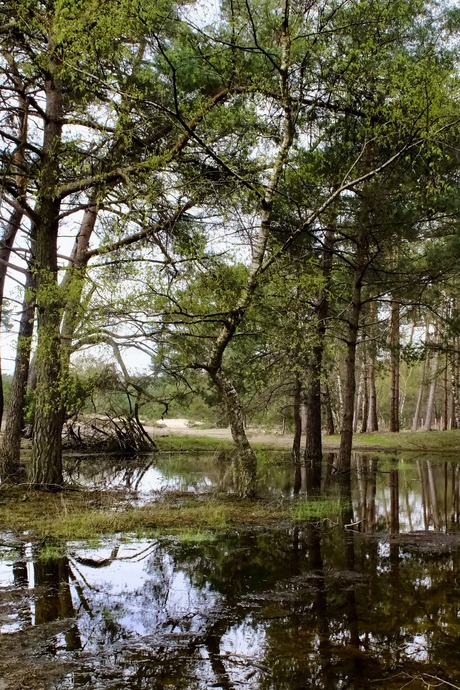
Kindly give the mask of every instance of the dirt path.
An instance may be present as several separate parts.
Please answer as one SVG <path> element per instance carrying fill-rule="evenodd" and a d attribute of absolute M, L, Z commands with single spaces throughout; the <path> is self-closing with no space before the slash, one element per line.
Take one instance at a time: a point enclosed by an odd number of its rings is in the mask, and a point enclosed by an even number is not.
<path fill-rule="evenodd" d="M 152 427 L 146 425 L 146 430 L 153 436 L 162 436 L 175 435 L 201 437 L 205 436 L 211 438 L 230 440 L 232 439 L 230 428 L 207 428 L 199 425 L 190 427 L 187 419 L 169 419 L 167 420 L 158 420 L 158 426 Z M 247 433 L 249 440 L 258 443 L 262 443 L 273 446 L 283 448 L 289 448 L 292 446 L 293 434 L 279 434 L 266 432 L 262 429 L 258 428 L 248 428 Z"/>

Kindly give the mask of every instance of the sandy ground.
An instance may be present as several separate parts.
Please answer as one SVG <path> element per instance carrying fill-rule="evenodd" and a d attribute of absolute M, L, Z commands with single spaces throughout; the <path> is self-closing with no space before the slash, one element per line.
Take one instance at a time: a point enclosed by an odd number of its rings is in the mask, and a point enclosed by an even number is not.
<path fill-rule="evenodd" d="M 180 435 L 197 437 L 202 436 L 221 439 L 232 439 L 230 428 L 207 428 L 202 425 L 195 423 L 183 418 L 176 419 L 170 419 L 158 420 L 155 427 L 150 427 L 146 426 L 147 431 L 155 436 Z M 281 435 L 283 434 L 267 433 L 262 429 L 256 427 L 252 428 L 250 426 L 247 430 L 248 438 L 253 441 L 281 447 L 291 447 L 293 438 L 291 434 Z"/>

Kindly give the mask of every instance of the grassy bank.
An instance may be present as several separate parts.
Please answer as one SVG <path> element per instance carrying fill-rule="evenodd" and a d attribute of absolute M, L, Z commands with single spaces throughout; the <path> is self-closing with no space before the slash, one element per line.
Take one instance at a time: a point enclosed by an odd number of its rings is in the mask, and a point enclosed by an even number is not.
<path fill-rule="evenodd" d="M 353 440 L 353 448 L 356 450 L 398 450 L 432 452 L 444 452 L 451 453 L 460 452 L 460 430 L 454 430 L 450 431 L 444 431 L 418 432 L 404 431 L 397 433 L 384 432 L 382 433 L 375 433 L 355 434 Z M 338 448 L 340 444 L 340 435 L 323 437 L 324 447 Z"/>
<path fill-rule="evenodd" d="M 376 433 L 354 434 L 353 449 L 358 450 L 374 450 L 391 451 L 404 450 L 411 451 L 460 453 L 460 430 L 447 431 L 417 432 L 403 431 L 399 433 L 392 433 L 388 432 Z M 235 446 L 230 438 L 217 438 L 205 435 L 201 436 L 175 435 L 156 436 L 155 440 L 161 451 L 187 452 L 202 451 L 212 451 L 222 449 L 231 449 Z M 277 435 L 268 433 L 255 435 L 249 440 L 255 449 L 291 448 L 292 438 L 291 434 Z M 339 448 L 340 442 L 340 435 L 323 436 L 324 450 L 335 450 Z"/>

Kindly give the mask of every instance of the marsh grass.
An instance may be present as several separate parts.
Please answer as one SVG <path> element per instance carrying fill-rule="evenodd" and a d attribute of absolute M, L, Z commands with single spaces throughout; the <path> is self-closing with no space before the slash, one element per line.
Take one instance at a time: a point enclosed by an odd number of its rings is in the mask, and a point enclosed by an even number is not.
<path fill-rule="evenodd" d="M 200 530 L 202 529 L 194 530 L 189 528 L 185 528 L 173 533 L 174 539 L 184 544 L 198 544 L 209 543 L 215 541 L 216 537 L 216 533 L 208 530 Z"/>
<path fill-rule="evenodd" d="M 184 452 L 189 453 L 202 451 L 209 452 L 222 449 L 234 450 L 234 442 L 230 439 L 209 437 L 209 436 L 166 435 L 162 436 L 155 436 L 155 441 L 160 452 Z"/>
<path fill-rule="evenodd" d="M 126 502 L 120 492 L 63 492 L 59 495 L 37 492 L 26 493 L 4 488 L 0 492 L 0 522 L 3 531 L 13 531 L 18 535 L 41 539 L 48 537 L 70 541 L 102 539 L 104 535 L 115 534 L 133 535 L 137 537 L 151 536 L 166 531 L 179 533 L 184 530 L 194 532 L 226 529 L 236 526 L 269 525 L 289 518 L 288 509 L 279 504 L 223 498 L 219 499 L 209 498 L 205 500 L 193 497 L 176 497 L 139 507 L 133 507 Z"/>
<path fill-rule="evenodd" d="M 302 499 L 298 500 L 291 509 L 290 514 L 294 522 L 303 522 L 315 519 L 336 518 L 345 510 L 350 510 L 350 503 L 347 502 L 337 497 L 314 497 L 316 498 Z"/>
<path fill-rule="evenodd" d="M 66 552 L 66 549 L 63 544 L 53 544 L 45 543 L 39 550 L 37 556 L 39 561 L 46 562 L 53 561 L 60 558 L 64 556 Z"/>

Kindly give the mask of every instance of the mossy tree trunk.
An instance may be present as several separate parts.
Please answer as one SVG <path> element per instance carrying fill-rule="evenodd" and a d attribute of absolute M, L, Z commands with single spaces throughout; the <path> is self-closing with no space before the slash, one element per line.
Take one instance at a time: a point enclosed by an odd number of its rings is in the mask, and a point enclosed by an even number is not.
<path fill-rule="evenodd" d="M 56 489 L 63 485 L 62 464 L 62 417 L 61 413 L 62 395 L 60 329 L 62 306 L 57 277 L 57 246 L 60 204 L 57 188 L 60 168 L 59 159 L 62 137 L 63 115 L 63 100 L 62 85 L 59 79 L 54 77 L 51 64 L 49 77 L 45 81 L 46 113 L 44 129 L 41 180 L 35 212 L 36 219 L 32 228 L 33 267 L 36 285 L 37 333 L 36 368 L 37 380 L 35 395 L 35 414 L 33 438 L 33 464 L 31 482 L 35 488 Z"/>

